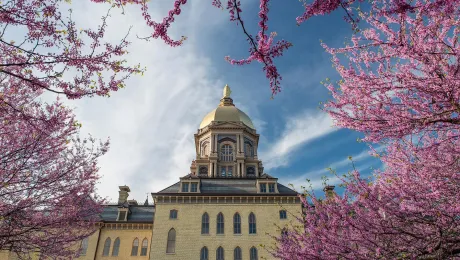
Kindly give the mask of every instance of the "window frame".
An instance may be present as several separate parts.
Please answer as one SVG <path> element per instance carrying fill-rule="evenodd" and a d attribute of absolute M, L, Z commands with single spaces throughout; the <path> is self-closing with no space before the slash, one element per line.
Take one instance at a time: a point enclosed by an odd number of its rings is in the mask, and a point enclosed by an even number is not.
<path fill-rule="evenodd" d="M 104 247 L 103 249 L 102 256 L 109 256 L 110 252 L 111 242 L 111 238 L 109 237 L 107 237 L 104 243 Z"/>
<path fill-rule="evenodd" d="M 174 209 L 172 209 L 170 210 L 169 219 L 177 219 L 178 217 L 178 210 Z"/>
<path fill-rule="evenodd" d="M 146 238 L 145 237 L 142 241 L 141 251 L 140 256 L 147 256 L 148 248 L 148 239 Z"/>
<path fill-rule="evenodd" d="M 242 251 L 240 247 L 238 245 L 236 248 L 235 246 L 234 253 L 234 260 L 242 260 Z"/>
<path fill-rule="evenodd" d="M 275 193 L 276 191 L 275 187 L 275 183 L 268 183 L 268 192 L 271 193 Z"/>
<path fill-rule="evenodd" d="M 257 230 L 256 219 L 255 214 L 252 212 L 251 212 L 248 217 L 248 221 L 249 225 L 248 226 L 249 230 L 249 234 L 257 234 Z"/>
<path fill-rule="evenodd" d="M 222 246 L 219 246 L 216 250 L 216 260 L 225 260 L 225 252 Z"/>
<path fill-rule="evenodd" d="M 136 237 L 133 241 L 132 243 L 131 256 L 136 256 L 138 255 L 139 247 L 139 239 Z"/>
<path fill-rule="evenodd" d="M 238 212 L 234 214 L 233 219 L 233 234 L 242 234 L 241 229 L 241 217 L 239 213 Z"/>
<path fill-rule="evenodd" d="M 121 242 L 119 237 L 117 237 L 114 242 L 112 249 L 112 256 L 118 256 L 119 254 L 120 242 Z"/>
<path fill-rule="evenodd" d="M 80 246 L 79 255 L 81 256 L 85 256 L 87 252 L 89 242 L 89 238 L 87 237 L 85 237 L 81 242 Z"/>
<path fill-rule="evenodd" d="M 189 192 L 189 182 L 182 182 L 181 192 Z"/>
<path fill-rule="evenodd" d="M 260 193 L 267 193 L 267 189 L 266 185 L 267 187 L 266 183 L 259 183 L 259 187 Z"/>
<path fill-rule="evenodd" d="M 216 229 L 216 234 L 224 234 L 225 232 L 225 220 L 224 216 L 222 212 L 221 212 L 217 214 Z"/>
<path fill-rule="evenodd" d="M 220 147 L 219 159 L 223 162 L 233 162 L 234 160 L 234 148 L 232 144 L 227 143 L 223 143 Z"/>
<path fill-rule="evenodd" d="M 172 228 L 168 231 L 167 240 L 167 244 L 166 253 L 169 254 L 175 254 L 176 236 L 176 232 L 174 228 Z M 171 250 L 173 251 L 170 251 Z"/>
<path fill-rule="evenodd" d="M 205 246 L 201 248 L 200 253 L 200 260 L 209 260 L 209 251 L 207 247 Z"/>
<path fill-rule="evenodd" d="M 285 220 L 283 219 L 287 219 L 287 214 L 286 210 L 280 210 L 279 213 L 280 219 Z"/>
<path fill-rule="evenodd" d="M 258 260 L 258 252 L 257 248 L 253 246 L 253 247 L 250 248 L 250 260 Z"/>
<path fill-rule="evenodd" d="M 198 182 L 191 182 L 190 185 L 190 192 L 198 192 Z M 195 189 L 192 188 L 195 187 Z"/>
<path fill-rule="evenodd" d="M 209 220 L 209 215 L 206 211 L 202 216 L 202 223 L 201 230 L 201 234 L 208 234 L 210 233 Z"/>

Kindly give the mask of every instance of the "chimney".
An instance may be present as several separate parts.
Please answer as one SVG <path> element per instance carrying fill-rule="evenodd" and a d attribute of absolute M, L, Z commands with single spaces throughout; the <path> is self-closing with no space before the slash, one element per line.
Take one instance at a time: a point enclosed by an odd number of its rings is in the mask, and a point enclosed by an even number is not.
<path fill-rule="evenodd" d="M 325 192 L 326 196 L 326 198 L 331 198 L 335 196 L 335 194 L 334 190 L 335 186 L 332 186 L 328 185 L 324 187 L 323 191 Z"/>
<path fill-rule="evenodd" d="M 130 189 L 129 187 L 125 185 L 126 186 L 119 186 L 119 193 L 118 204 L 120 205 L 126 202 L 129 195 Z"/>

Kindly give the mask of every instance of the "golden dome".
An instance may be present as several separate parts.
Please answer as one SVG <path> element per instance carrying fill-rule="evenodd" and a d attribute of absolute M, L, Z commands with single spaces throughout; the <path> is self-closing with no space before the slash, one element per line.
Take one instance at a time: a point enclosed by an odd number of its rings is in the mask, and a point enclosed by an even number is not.
<path fill-rule="evenodd" d="M 230 89 L 227 84 L 224 89 L 224 94 L 218 107 L 205 116 L 201 123 L 199 128 L 201 129 L 209 125 L 212 121 L 221 122 L 241 122 L 252 129 L 256 129 L 248 115 L 234 106 L 233 101 L 230 97 L 230 93 L 231 93 Z"/>

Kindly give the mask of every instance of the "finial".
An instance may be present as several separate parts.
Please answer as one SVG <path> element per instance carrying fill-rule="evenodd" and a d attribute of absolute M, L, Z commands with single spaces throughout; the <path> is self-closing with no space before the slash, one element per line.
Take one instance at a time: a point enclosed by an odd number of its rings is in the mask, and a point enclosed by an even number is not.
<path fill-rule="evenodd" d="M 231 91 L 230 87 L 226 84 L 223 91 L 223 98 L 229 98 L 231 93 Z"/>

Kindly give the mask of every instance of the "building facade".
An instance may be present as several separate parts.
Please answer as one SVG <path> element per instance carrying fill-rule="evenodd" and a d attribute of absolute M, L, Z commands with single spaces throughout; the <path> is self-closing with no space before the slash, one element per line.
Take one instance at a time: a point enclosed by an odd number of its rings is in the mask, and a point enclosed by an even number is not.
<path fill-rule="evenodd" d="M 130 190 L 129 186 L 120 186 L 118 203 L 105 206 L 97 232 L 80 242 L 80 260 L 118 259 L 185 260 L 190 259 L 211 260 L 238 260 L 273 259 L 266 249 L 274 245 L 273 236 L 278 236 L 281 229 L 301 214 L 301 203 L 296 192 L 279 183 L 277 178 L 264 173 L 263 163 L 258 157 L 259 136 L 250 118 L 233 104 L 230 88 L 225 86 L 223 96 L 217 108 L 204 117 L 194 137 L 195 141 L 196 157 L 191 164 L 190 173 L 180 178 L 178 182 L 152 195 L 154 206 L 146 202 L 141 205 L 133 200 L 127 200 Z"/>

